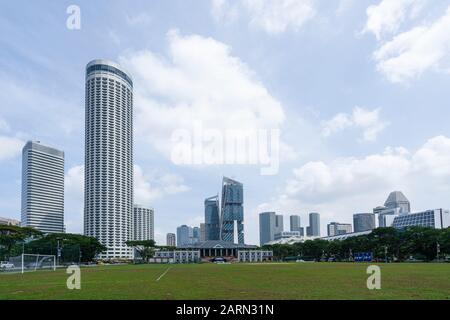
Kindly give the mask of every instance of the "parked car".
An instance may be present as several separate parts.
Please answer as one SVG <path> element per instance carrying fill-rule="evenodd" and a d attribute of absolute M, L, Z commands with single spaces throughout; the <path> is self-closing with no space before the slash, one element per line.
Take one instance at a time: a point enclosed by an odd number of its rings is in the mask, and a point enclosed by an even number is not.
<path fill-rule="evenodd" d="M 2 270 L 13 269 L 15 268 L 14 264 L 11 263 L 6 261 L 0 261 L 0 269 Z"/>

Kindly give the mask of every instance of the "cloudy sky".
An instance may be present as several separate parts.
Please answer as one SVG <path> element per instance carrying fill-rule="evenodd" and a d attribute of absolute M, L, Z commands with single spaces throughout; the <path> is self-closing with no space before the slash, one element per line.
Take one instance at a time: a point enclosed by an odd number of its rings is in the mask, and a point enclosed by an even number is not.
<path fill-rule="evenodd" d="M 0 216 L 20 219 L 21 150 L 26 140 L 35 140 L 64 150 L 66 157 L 66 190 L 65 223 L 69 232 L 83 232 L 84 90 L 85 65 L 92 59 L 105 58 L 119 62 L 131 73 L 135 84 L 135 202 L 155 207 L 156 241 L 164 244 L 166 232 L 173 232 L 181 224 L 199 225 L 203 217 L 203 200 L 220 192 L 222 175 L 244 182 L 246 243 L 259 243 L 258 213 L 270 210 L 286 215 L 285 230 L 289 214 L 299 214 L 305 226 L 308 212 L 320 212 L 323 235 L 329 221 L 352 222 L 352 213 L 366 212 L 383 203 L 391 190 L 402 190 L 410 200 L 414 211 L 450 206 L 450 128 L 449 124 L 450 46 L 450 2 L 434 0 L 282 0 L 60 1 L 16 1 L 0 2 Z M 279 170 L 273 175 L 261 175 L 261 164 L 212 163 L 180 164 L 173 160 L 173 134 L 179 130 L 194 132 L 194 123 L 224 135 L 230 129 L 273 130 L 279 132 Z M 77 4 L 81 11 L 81 30 L 67 29 L 67 7 Z"/>

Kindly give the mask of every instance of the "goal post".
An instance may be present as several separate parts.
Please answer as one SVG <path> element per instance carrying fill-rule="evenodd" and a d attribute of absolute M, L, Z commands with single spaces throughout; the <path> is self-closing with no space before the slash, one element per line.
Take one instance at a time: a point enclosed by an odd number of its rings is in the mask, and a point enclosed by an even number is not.
<path fill-rule="evenodd" d="M 23 273 L 26 271 L 49 270 L 56 271 L 56 255 L 28 254 L 22 254 L 19 256 L 10 258 L 11 265 L 14 265 L 14 269 Z"/>

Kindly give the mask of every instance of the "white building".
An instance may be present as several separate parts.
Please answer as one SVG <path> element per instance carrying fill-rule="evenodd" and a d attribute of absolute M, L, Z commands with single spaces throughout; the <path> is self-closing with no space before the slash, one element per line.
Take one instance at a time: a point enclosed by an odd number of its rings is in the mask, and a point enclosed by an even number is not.
<path fill-rule="evenodd" d="M 23 149 L 22 158 L 22 178 L 21 225 L 34 228 L 44 233 L 64 233 L 64 152 L 41 144 L 37 142 L 28 141 Z"/>
<path fill-rule="evenodd" d="M 276 242 L 276 240 L 292 238 L 293 237 L 300 237 L 302 236 L 300 231 L 282 231 L 284 232 L 280 232 L 276 234 L 275 233 L 274 239 Z"/>
<path fill-rule="evenodd" d="M 197 263 L 201 261 L 200 250 L 178 250 L 176 251 L 159 251 L 155 252 L 154 258 L 149 260 L 150 262 L 157 263 L 162 263 L 166 262 L 173 263 Z"/>
<path fill-rule="evenodd" d="M 154 240 L 154 209 L 138 205 L 134 205 L 133 212 L 132 226 L 133 240 L 140 241 L 150 240 Z"/>
<path fill-rule="evenodd" d="M 173 233 L 168 233 L 166 237 L 166 245 L 170 247 L 175 247 L 176 245 L 176 235 Z"/>
<path fill-rule="evenodd" d="M 86 103 L 85 162 L 85 196 L 84 219 L 84 234 L 96 238 L 109 249 L 99 257 L 101 258 L 132 258 L 133 250 L 125 244 L 132 236 L 133 192 L 133 83 L 129 75 L 118 64 L 103 60 L 93 60 L 86 67 Z"/>
<path fill-rule="evenodd" d="M 412 226 L 417 226 L 428 227 L 438 229 L 444 229 L 450 227 L 450 211 L 442 209 L 437 209 L 433 210 L 429 210 L 421 212 L 416 213 L 412 213 L 402 214 L 395 217 L 393 221 L 392 226 L 399 229 Z"/>
<path fill-rule="evenodd" d="M 13 219 L 6 218 L 0 217 L 0 225 L 17 226 L 19 226 L 20 225 L 20 221 Z"/>
<path fill-rule="evenodd" d="M 273 257 L 273 251 L 263 250 L 239 250 L 238 253 L 238 262 L 258 262 L 271 261 Z"/>
<path fill-rule="evenodd" d="M 352 225 L 350 224 L 341 223 L 335 222 L 331 222 L 331 223 L 327 225 L 327 232 L 328 236 L 342 235 L 345 234 L 352 233 Z"/>

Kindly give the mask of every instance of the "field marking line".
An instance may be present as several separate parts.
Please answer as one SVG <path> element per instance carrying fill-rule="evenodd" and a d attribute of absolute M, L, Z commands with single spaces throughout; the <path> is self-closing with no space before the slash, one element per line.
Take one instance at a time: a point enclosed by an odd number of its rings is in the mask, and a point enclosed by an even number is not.
<path fill-rule="evenodd" d="M 168 267 L 166 271 L 157 278 L 156 281 L 157 282 L 166 275 L 171 268 L 172 267 Z"/>

